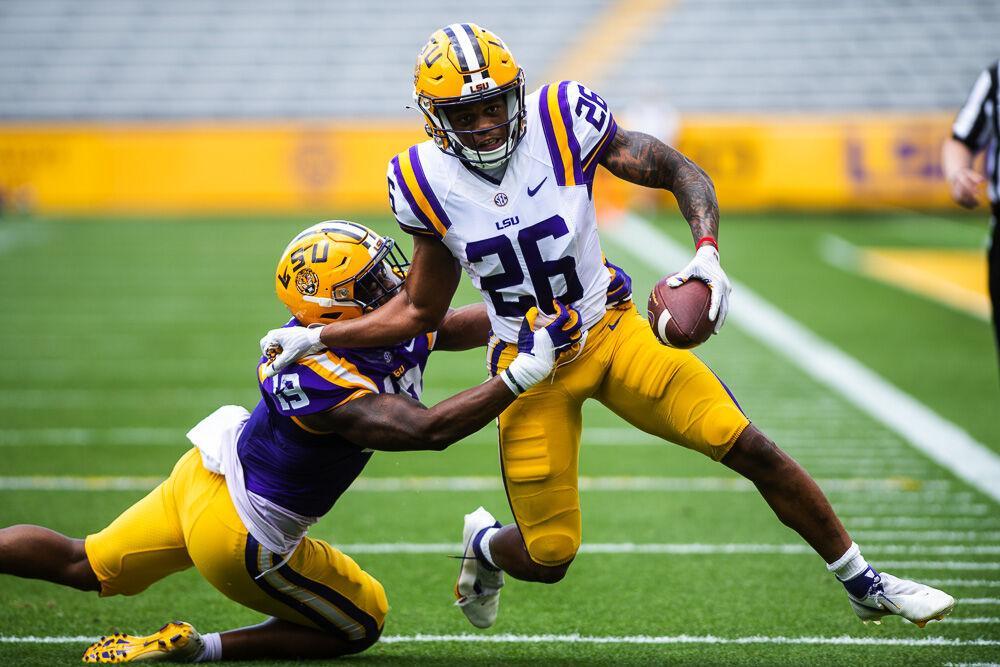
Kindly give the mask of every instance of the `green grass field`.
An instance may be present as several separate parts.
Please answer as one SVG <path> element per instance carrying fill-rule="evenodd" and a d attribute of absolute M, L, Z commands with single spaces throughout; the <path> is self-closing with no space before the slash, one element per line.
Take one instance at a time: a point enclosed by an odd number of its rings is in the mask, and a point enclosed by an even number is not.
<path fill-rule="evenodd" d="M 820 480 L 843 519 L 876 567 L 938 585 L 960 600 L 952 619 L 921 630 L 894 617 L 880 627 L 860 625 L 823 563 L 775 519 L 760 497 L 721 466 L 635 431 L 594 402 L 586 412 L 581 471 L 593 488 L 582 493 L 585 544 L 598 548 L 580 554 L 566 579 L 554 588 L 509 581 L 495 628 L 476 632 L 451 603 L 456 564 L 440 548 L 427 553 L 379 553 L 375 545 L 456 543 L 464 514 L 482 503 L 505 522 L 511 519 L 499 481 L 494 429 L 488 428 L 443 453 L 376 454 L 361 479 L 311 534 L 341 545 L 386 586 L 391 606 L 384 641 L 356 659 L 360 664 L 454 664 L 461 660 L 491 663 L 851 664 L 937 665 L 997 662 L 1000 649 L 1000 509 L 995 501 L 924 456 L 894 432 L 816 381 L 734 323 L 698 351 L 735 393 L 750 416 Z M 0 219 L 0 453 L 0 526 L 34 522 L 77 537 L 100 529 L 166 474 L 185 450 L 185 430 L 223 403 L 255 404 L 258 337 L 287 317 L 272 291 L 272 268 L 287 239 L 314 218 L 281 219 Z M 830 234 L 860 246 L 979 247 L 986 230 L 979 220 L 906 215 L 781 215 L 727 216 L 722 226 L 723 262 L 731 276 L 1000 455 L 1000 384 L 991 333 L 986 323 L 822 262 L 819 246 Z M 77 663 L 88 640 L 112 629 L 145 633 L 176 617 L 207 632 L 258 622 L 261 616 L 233 605 L 190 570 L 158 583 L 139 597 L 105 599 L 39 582 L 0 577 L 0 657 L 17 666 Z M 425 403 L 433 403 L 484 378 L 483 352 L 435 354 L 426 373 Z M 632 272 L 639 304 L 660 273 L 635 260 L 632 250 L 608 241 L 607 254 Z M 688 244 L 686 227 L 673 215 L 655 222 L 665 233 Z M 393 478 L 439 489 L 379 490 L 373 478 Z M 482 490 L 448 490 L 447 478 L 470 477 Z M 659 553 L 607 553 L 628 544 L 657 545 Z M 478 299 L 464 279 L 458 303 Z M 359 218 L 383 231 L 392 231 L 385 219 Z M 602 638 L 606 643 L 571 641 L 573 635 Z"/>

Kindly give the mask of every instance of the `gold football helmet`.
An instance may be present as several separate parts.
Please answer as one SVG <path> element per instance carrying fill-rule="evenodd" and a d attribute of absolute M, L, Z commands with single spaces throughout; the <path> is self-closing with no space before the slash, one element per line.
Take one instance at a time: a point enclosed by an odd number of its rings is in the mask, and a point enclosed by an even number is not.
<path fill-rule="evenodd" d="M 331 220 L 314 225 L 296 235 L 283 252 L 276 271 L 276 292 L 293 316 L 304 326 L 358 317 L 380 306 L 401 289 L 409 262 L 392 238 L 380 236 L 366 227 L 349 221 Z"/>
<path fill-rule="evenodd" d="M 414 76 L 414 100 L 426 121 L 425 129 L 442 151 L 476 167 L 490 169 L 506 164 L 525 132 L 524 75 L 505 43 L 493 33 L 473 23 L 455 23 L 435 31 L 418 54 Z M 508 117 L 505 122 L 486 129 L 461 131 L 453 129 L 445 112 L 448 108 L 501 96 L 506 98 Z M 502 126 L 507 128 L 507 140 L 496 148 L 488 151 L 477 150 L 473 141 L 463 141 L 468 134 L 491 131 Z"/>

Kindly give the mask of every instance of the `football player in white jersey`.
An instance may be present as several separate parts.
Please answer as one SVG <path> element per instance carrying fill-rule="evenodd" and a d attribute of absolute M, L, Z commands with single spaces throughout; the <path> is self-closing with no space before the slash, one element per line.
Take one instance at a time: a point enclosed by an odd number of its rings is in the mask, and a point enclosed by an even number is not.
<path fill-rule="evenodd" d="M 575 80 L 551 83 L 526 96 L 523 73 L 505 43 L 493 33 L 473 24 L 457 22 L 435 32 L 417 56 L 413 95 L 430 139 L 393 157 L 387 173 L 390 205 L 401 228 L 414 236 L 413 262 L 404 290 L 372 315 L 314 330 L 290 328 L 268 332 L 261 345 L 280 344 L 285 351 L 274 363 L 275 370 L 316 346 L 359 347 L 389 345 L 435 328 L 446 312 L 463 269 L 484 297 L 494 334 L 486 353 L 490 376 L 501 375 L 521 397 L 498 418 L 502 475 L 515 522 L 503 527 L 482 507 L 466 516 L 464 531 L 465 556 L 456 588 L 458 603 L 474 626 L 487 627 L 495 621 L 504 572 L 519 579 L 552 583 L 562 579 L 580 547 L 581 523 L 577 476 L 582 402 L 596 398 L 636 427 L 714 458 L 751 480 L 780 519 L 811 545 L 845 586 L 851 606 L 863 621 L 895 613 L 921 626 L 950 612 L 955 599 L 941 591 L 876 571 L 864 559 L 812 477 L 749 421 L 723 383 L 693 353 L 662 346 L 631 302 L 628 276 L 604 260 L 598 236 L 593 183 L 598 164 L 625 181 L 672 192 L 696 242 L 694 259 L 673 278 L 673 287 L 691 279 L 704 280 L 712 290 L 710 316 L 718 331 L 726 317 L 730 285 L 718 259 L 719 212 L 713 185 L 706 173 L 679 152 L 652 137 L 619 127 L 604 99 Z M 519 322 L 529 308 L 549 309 L 555 298 L 578 309 L 586 335 L 571 361 L 561 364 L 553 380 L 524 391 L 504 374 L 515 355 Z"/>

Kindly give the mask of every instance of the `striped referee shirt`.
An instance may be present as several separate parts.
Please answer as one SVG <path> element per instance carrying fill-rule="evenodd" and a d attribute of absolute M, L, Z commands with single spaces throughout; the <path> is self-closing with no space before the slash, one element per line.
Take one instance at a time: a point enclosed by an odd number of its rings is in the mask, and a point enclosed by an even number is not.
<path fill-rule="evenodd" d="M 963 143 L 975 153 L 986 149 L 986 172 L 988 183 L 988 196 L 995 212 L 1000 204 L 1000 182 L 998 182 L 998 162 L 1000 162 L 1000 125 L 998 120 L 1000 103 L 1000 73 L 998 60 L 982 72 L 976 81 L 964 105 L 959 112 L 953 124 L 952 131 L 953 138 Z"/>

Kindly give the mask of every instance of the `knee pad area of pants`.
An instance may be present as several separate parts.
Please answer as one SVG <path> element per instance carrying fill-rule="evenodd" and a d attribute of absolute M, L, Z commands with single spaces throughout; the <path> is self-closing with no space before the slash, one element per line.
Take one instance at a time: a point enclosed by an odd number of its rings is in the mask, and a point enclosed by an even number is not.
<path fill-rule="evenodd" d="M 697 428 L 693 433 L 696 442 L 702 443 L 700 449 L 711 458 L 716 461 L 720 460 L 729 449 L 748 424 L 748 420 L 735 405 L 720 404 L 712 407 L 706 413 L 696 424 Z"/>
<path fill-rule="evenodd" d="M 526 545 L 532 560 L 542 565 L 551 566 L 561 565 L 574 558 L 579 548 L 579 540 L 573 536 L 562 533 L 553 533 L 536 537 L 528 540 Z"/>

